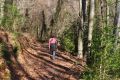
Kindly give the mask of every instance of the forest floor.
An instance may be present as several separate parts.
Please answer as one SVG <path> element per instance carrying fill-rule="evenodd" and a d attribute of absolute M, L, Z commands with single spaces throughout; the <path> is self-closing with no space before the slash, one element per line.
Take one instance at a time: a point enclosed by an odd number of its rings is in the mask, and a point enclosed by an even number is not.
<path fill-rule="evenodd" d="M 82 64 L 82 60 L 80 60 L 75 57 L 70 55 L 69 53 L 60 51 L 59 49 L 57 52 L 56 59 L 54 60 L 51 59 L 51 55 L 52 56 L 49 52 L 48 48 L 48 44 L 46 43 L 41 43 L 34 39 L 35 38 L 29 37 L 27 36 L 29 35 L 25 35 L 18 38 L 18 42 L 20 43 L 21 49 L 19 52 L 18 57 L 15 57 L 15 63 L 14 65 L 10 64 L 7 65 L 11 75 L 11 79 L 14 80 L 79 80 L 80 76 L 81 76 L 81 72 L 84 70 L 84 66 Z M 77 64 L 78 63 L 80 64 Z"/>

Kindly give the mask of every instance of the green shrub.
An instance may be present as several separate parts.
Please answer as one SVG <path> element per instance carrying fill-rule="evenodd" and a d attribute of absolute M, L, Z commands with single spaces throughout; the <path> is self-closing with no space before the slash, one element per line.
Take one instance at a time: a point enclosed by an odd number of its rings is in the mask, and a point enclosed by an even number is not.
<path fill-rule="evenodd" d="M 19 57 L 18 56 L 18 46 L 14 46 L 13 51 L 15 58 Z"/>
<path fill-rule="evenodd" d="M 1 44 L 1 55 L 0 53 L 1 57 L 2 57 L 9 62 L 10 61 L 12 60 L 10 60 L 11 54 L 10 52 L 9 54 L 7 47 L 6 46 L 8 45 L 4 44 Z M 18 54 L 17 50 L 18 52 L 18 46 L 13 46 L 13 53 L 14 53 L 13 55 L 16 59 L 18 55 Z"/>
<path fill-rule="evenodd" d="M 79 18 L 74 21 L 70 23 L 72 24 L 70 24 L 64 27 L 66 27 L 66 28 L 61 37 L 60 38 L 60 44 L 61 44 L 63 49 L 73 54 L 73 55 L 77 55 L 77 51 L 78 39 L 78 29 L 80 25 Z"/>
<path fill-rule="evenodd" d="M 2 25 L 2 26 L 5 30 L 14 31 L 18 30 L 20 26 L 22 23 L 23 18 L 20 14 L 16 6 L 12 4 L 6 4 L 4 8 L 5 10 L 4 9 L 5 12 L 4 17 L 3 17 L 1 25 Z"/>
<path fill-rule="evenodd" d="M 11 56 L 7 49 L 5 44 L 2 44 L 1 50 L 2 48 L 1 53 L 1 55 L 4 59 L 9 60 Z"/>
<path fill-rule="evenodd" d="M 120 71 L 119 73 L 120 67 L 120 49 L 115 49 L 114 43 L 115 39 L 113 32 L 114 28 L 111 26 L 107 26 L 103 28 L 101 32 L 97 27 L 95 27 L 93 35 L 92 47 L 91 56 L 90 55 L 91 59 L 89 60 L 91 60 L 89 64 L 88 63 L 90 70 L 91 68 L 92 72 L 88 71 L 86 73 L 84 76 L 85 79 L 90 80 L 113 80 L 119 77 L 120 77 Z M 91 76 L 93 77 L 90 77 Z"/>
<path fill-rule="evenodd" d="M 75 47 L 74 40 L 74 34 L 72 30 L 70 29 L 69 29 L 65 31 L 64 30 L 63 37 L 60 38 L 60 43 L 62 46 L 62 48 L 69 52 L 72 52 L 70 53 L 74 52 Z"/>

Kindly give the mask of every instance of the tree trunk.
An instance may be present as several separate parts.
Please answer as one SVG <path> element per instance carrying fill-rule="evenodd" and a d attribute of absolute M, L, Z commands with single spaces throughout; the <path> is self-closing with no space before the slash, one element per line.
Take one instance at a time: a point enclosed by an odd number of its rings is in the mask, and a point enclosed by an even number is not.
<path fill-rule="evenodd" d="M 83 31 L 82 33 L 83 22 L 82 9 L 82 0 L 79 0 L 79 11 L 80 21 L 80 25 L 78 31 L 78 56 L 79 58 L 83 58 L 83 42 L 82 35 Z"/>
<path fill-rule="evenodd" d="M 116 38 L 115 43 L 115 47 L 116 45 L 118 49 L 118 43 L 120 36 L 120 2 L 117 0 L 116 1 L 116 14 L 115 18 L 116 16 L 115 20 L 116 18 L 115 23 L 116 29 L 115 34 Z"/>
<path fill-rule="evenodd" d="M 5 0 L 0 0 L 0 24 L 1 24 L 3 16 L 4 16 L 4 6 Z"/>
<path fill-rule="evenodd" d="M 82 32 L 83 31 L 79 30 L 78 43 L 78 57 L 82 59 L 83 57 L 83 41 L 82 36 Z"/>
<path fill-rule="evenodd" d="M 42 12 L 42 23 L 40 35 L 40 39 L 41 41 L 45 40 L 45 35 L 46 37 L 47 31 L 46 33 L 47 28 L 45 20 L 45 14 L 43 10 Z"/>
<path fill-rule="evenodd" d="M 107 15 L 106 13 L 107 17 L 107 25 L 109 25 L 109 18 L 110 20 L 109 16 L 110 12 L 109 14 L 109 9 L 108 2 L 106 0 L 107 4 L 106 2 L 107 6 Z"/>
<path fill-rule="evenodd" d="M 87 53 L 90 54 L 90 51 L 92 39 L 93 27 L 94 23 L 94 19 L 95 7 L 95 3 L 94 5 L 95 0 L 91 0 L 90 3 L 90 11 L 89 18 L 88 29 L 89 27 L 88 32 L 88 49 Z"/>

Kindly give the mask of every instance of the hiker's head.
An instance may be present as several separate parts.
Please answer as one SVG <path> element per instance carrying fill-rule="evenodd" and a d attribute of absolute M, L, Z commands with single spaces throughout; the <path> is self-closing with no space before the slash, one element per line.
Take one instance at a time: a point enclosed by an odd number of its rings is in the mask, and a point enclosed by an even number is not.
<path fill-rule="evenodd" d="M 51 38 L 55 38 L 55 35 L 53 34 L 52 33 Z"/>

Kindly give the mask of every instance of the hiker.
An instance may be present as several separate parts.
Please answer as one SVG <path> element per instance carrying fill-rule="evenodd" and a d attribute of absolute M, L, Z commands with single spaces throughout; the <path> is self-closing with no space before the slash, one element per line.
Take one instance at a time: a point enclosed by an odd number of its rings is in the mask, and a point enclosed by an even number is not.
<path fill-rule="evenodd" d="M 50 52 L 52 55 L 52 59 L 56 59 L 55 58 L 57 47 L 57 40 L 55 36 L 53 34 L 49 40 L 49 48 Z"/>

